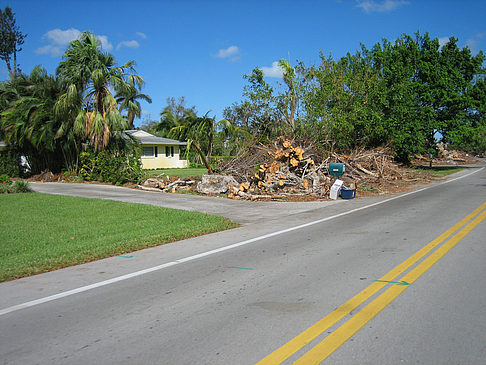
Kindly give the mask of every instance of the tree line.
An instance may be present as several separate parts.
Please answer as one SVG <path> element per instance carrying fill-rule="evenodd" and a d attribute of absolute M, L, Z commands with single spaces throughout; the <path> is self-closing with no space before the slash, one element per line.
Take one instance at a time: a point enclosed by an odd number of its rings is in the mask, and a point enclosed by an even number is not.
<path fill-rule="evenodd" d="M 437 140 L 441 140 L 451 146 L 474 153 L 486 153 L 486 86 L 483 51 L 475 55 L 466 47 L 460 49 L 454 36 L 442 46 L 437 39 L 417 33 L 413 36 L 403 35 L 393 42 L 385 39 L 369 48 L 363 45 L 359 51 L 334 60 L 331 56 L 320 53 L 320 64 L 307 66 L 301 61 L 292 66 L 288 60 L 280 60 L 282 79 L 277 85 L 269 83 L 259 67 L 243 77 L 247 80 L 242 100 L 224 109 L 224 120 L 218 121 L 207 113 L 201 116 L 194 107 L 187 107 L 184 99 L 169 98 L 158 120 L 141 127 L 157 135 L 187 141 L 189 153 L 212 173 L 211 155 L 231 156 L 247 144 L 270 141 L 281 135 L 310 140 L 327 151 L 347 152 L 355 148 L 391 147 L 397 160 L 407 163 L 414 154 L 435 153 Z M 16 56 L 26 36 L 20 32 L 11 9 L 7 7 L 0 14 L 0 58 L 5 61 L 10 72 L 10 78 L 0 83 L 0 138 L 26 156 L 33 173 L 48 169 L 55 172 L 63 170 L 78 171 L 81 152 L 88 150 L 95 154 L 107 150 L 114 154 L 133 153 L 134 147 L 121 131 L 133 128 L 134 119 L 141 116 L 141 99 L 151 103 L 150 97 L 141 92 L 145 81 L 136 73 L 134 60 L 118 66 L 112 54 L 103 52 L 99 41 L 93 33 L 85 32 L 69 44 L 54 75 L 50 75 L 39 65 L 26 75 L 19 69 Z"/>
<path fill-rule="evenodd" d="M 422 36 L 418 33 L 413 36 L 404 34 L 393 43 L 385 39 L 369 49 L 362 45 L 360 50 L 336 60 L 321 53 L 319 65 L 305 66 L 302 61 L 293 66 L 286 60 L 279 61 L 283 76 L 282 82 L 276 88 L 267 82 L 261 70 L 257 68 L 244 77 L 249 81 L 243 93 L 244 99 L 224 111 L 224 117 L 250 132 L 271 138 L 283 134 L 311 139 L 327 150 L 349 151 L 353 148 L 391 147 L 397 159 L 408 164 L 413 154 L 435 153 L 437 140 L 441 140 L 454 147 L 474 153 L 486 153 L 486 86 L 483 51 L 473 56 L 468 47 L 458 48 L 456 37 L 451 37 L 447 43 L 441 46 L 438 39 L 432 39 L 427 32 Z"/>

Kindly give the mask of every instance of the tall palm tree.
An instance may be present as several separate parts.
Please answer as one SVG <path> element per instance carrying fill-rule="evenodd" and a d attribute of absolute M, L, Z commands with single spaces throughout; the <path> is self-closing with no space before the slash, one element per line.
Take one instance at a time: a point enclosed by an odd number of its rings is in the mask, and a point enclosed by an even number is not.
<path fill-rule="evenodd" d="M 135 61 L 130 61 L 117 67 L 113 56 L 102 52 L 100 42 L 91 32 L 83 32 L 79 39 L 72 42 L 66 51 L 56 73 L 66 84 L 66 92 L 60 97 L 56 106 L 56 111 L 64 121 L 58 131 L 58 136 L 73 130 L 76 136 L 83 139 L 87 139 L 96 152 L 105 149 L 116 133 L 127 128 L 128 124 L 121 115 L 115 95 L 129 95 L 132 88 L 141 88 L 143 84 L 143 79 L 135 73 Z"/>
<path fill-rule="evenodd" d="M 135 85 L 132 85 L 122 92 L 119 92 L 116 96 L 116 100 L 119 105 L 119 111 L 127 110 L 127 114 L 128 128 L 132 130 L 134 126 L 133 123 L 135 117 L 141 118 L 142 109 L 139 100 L 144 100 L 149 103 L 152 103 L 152 99 L 147 95 L 140 92 Z"/>

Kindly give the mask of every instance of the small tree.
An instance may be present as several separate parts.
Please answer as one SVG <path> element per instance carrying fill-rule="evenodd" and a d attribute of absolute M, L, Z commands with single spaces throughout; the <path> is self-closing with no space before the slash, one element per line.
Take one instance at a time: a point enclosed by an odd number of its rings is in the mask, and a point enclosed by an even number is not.
<path fill-rule="evenodd" d="M 21 32 L 15 22 L 15 15 L 8 6 L 3 10 L 0 9 L 0 58 L 5 61 L 10 75 L 16 77 L 18 69 L 17 62 L 17 52 L 19 52 L 23 49 L 20 47 L 24 42 L 24 40 L 27 35 Z M 13 55 L 13 69 L 11 63 L 11 58 Z"/>
<path fill-rule="evenodd" d="M 198 117 L 194 112 L 187 112 L 180 125 L 173 127 L 170 132 L 170 136 L 177 139 L 187 141 L 187 151 L 194 149 L 201 159 L 207 170 L 208 174 L 212 174 L 213 172 L 210 164 L 210 160 L 212 153 L 215 131 L 215 118 L 210 118 L 207 113 L 202 117 Z"/>
<path fill-rule="evenodd" d="M 143 100 L 149 103 L 152 103 L 152 99 L 147 95 L 140 92 L 141 90 L 137 88 L 137 86 L 132 84 L 117 93 L 116 100 L 119 105 L 120 112 L 126 109 L 127 115 L 128 129 L 134 129 L 134 121 L 135 117 L 141 118 L 142 110 L 139 100 Z"/>

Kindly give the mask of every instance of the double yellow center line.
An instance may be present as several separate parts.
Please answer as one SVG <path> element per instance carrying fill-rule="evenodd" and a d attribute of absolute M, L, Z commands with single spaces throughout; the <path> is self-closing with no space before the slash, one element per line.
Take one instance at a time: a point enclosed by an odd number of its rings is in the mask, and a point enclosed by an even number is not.
<path fill-rule="evenodd" d="M 458 231 L 458 233 L 432 253 L 400 279 L 411 284 L 429 269 L 470 232 L 486 217 L 486 202 L 406 260 L 379 279 L 381 281 L 392 281 L 405 272 Z M 294 364 L 319 364 L 329 356 L 403 292 L 409 285 L 393 285 L 384 292 L 314 347 L 297 360 Z M 328 329 L 389 284 L 381 282 L 374 282 L 364 290 L 278 349 L 257 363 L 257 365 L 280 364 L 322 334 Z"/>

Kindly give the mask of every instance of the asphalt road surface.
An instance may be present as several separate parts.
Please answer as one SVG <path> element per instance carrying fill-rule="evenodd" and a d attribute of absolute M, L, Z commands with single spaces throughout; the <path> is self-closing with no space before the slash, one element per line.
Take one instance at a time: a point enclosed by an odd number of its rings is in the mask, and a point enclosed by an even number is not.
<path fill-rule="evenodd" d="M 293 212 L 290 205 L 274 208 L 275 215 L 267 215 L 256 208 L 252 219 L 242 218 L 243 226 L 237 229 L 196 238 L 28 278 L 0 284 L 0 364 L 291 364 L 485 364 L 486 355 L 486 169 L 478 167 L 455 174 L 445 183 L 436 184 L 415 192 L 392 197 L 354 200 L 332 204 L 303 205 Z M 210 207 L 212 199 L 204 202 Z"/>

